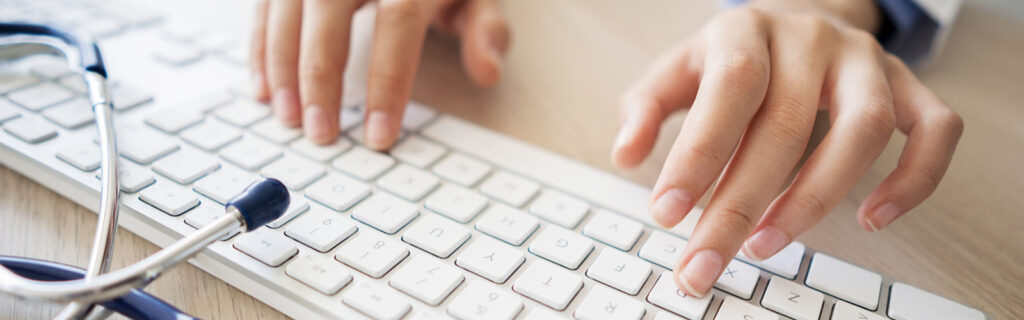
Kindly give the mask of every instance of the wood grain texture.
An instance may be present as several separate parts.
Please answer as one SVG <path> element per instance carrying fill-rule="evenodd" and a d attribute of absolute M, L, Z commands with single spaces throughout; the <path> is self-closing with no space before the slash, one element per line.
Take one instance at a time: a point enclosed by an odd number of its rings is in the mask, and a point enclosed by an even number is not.
<path fill-rule="evenodd" d="M 928 201 L 876 235 L 860 229 L 856 221 L 857 204 L 894 168 L 905 138 L 897 134 L 876 164 L 827 219 L 799 239 L 814 248 L 922 288 L 980 308 L 997 319 L 1018 319 L 1024 316 L 1024 213 L 1024 76 L 1024 11 L 1014 0 L 967 1 L 938 65 L 918 73 L 925 83 L 966 119 L 966 130 L 951 167 L 938 190 Z M 488 90 L 474 88 L 461 70 L 456 41 L 433 34 L 427 44 L 413 95 L 416 99 L 452 114 L 648 186 L 652 185 L 683 118 L 683 113 L 669 119 L 650 158 L 635 171 L 616 171 L 607 159 L 617 126 L 617 97 L 642 72 L 653 58 L 697 29 L 715 9 L 713 2 L 653 0 L 639 2 L 615 0 L 512 0 L 504 2 L 514 39 L 499 87 Z M 49 259 L 84 266 L 97 216 L 6 168 L 0 168 L 0 254 Z M 175 268 L 146 290 L 201 318 L 284 319 L 282 314 L 191 265 Z M 0 296 L 0 319 L 34 319 L 51 317 L 60 307 L 34 302 L 23 302 Z M 128 232 L 118 232 L 114 268 L 124 266 L 156 251 L 157 247 Z M 368 39 L 366 27 L 355 42 Z"/>

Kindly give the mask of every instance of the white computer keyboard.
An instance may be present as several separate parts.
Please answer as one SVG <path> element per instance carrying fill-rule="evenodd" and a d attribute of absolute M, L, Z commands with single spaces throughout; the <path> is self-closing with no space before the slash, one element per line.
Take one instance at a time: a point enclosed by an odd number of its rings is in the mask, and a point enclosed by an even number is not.
<path fill-rule="evenodd" d="M 379 153 L 361 146 L 361 108 L 357 103 L 343 109 L 343 137 L 332 146 L 316 146 L 302 138 L 302 131 L 280 125 L 267 106 L 250 100 L 246 85 L 230 86 L 246 74 L 240 40 L 204 30 L 200 25 L 170 23 L 158 13 L 125 9 L 125 3 L 0 0 L 0 18 L 59 18 L 99 35 L 116 84 L 113 90 L 122 167 L 122 226 L 162 247 L 223 215 L 222 203 L 260 176 L 278 178 L 291 188 L 293 202 L 284 217 L 255 232 L 229 236 L 199 255 L 192 263 L 292 317 L 300 319 L 328 318 L 427 319 L 697 319 L 987 319 L 985 313 L 794 243 L 769 260 L 756 262 L 740 257 L 730 263 L 711 294 L 702 299 L 680 295 L 668 272 L 685 243 L 699 210 L 673 230 L 658 229 L 646 214 L 650 190 L 411 102 L 403 123 L 403 138 L 389 153 Z M 90 209 L 97 205 L 99 153 L 83 84 L 58 59 L 43 55 L 0 63 L 0 162 Z"/>

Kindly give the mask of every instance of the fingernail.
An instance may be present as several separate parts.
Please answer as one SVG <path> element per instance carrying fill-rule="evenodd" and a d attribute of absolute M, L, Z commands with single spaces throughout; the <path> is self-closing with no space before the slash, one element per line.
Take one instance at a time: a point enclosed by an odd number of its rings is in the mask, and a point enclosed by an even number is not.
<path fill-rule="evenodd" d="M 272 100 L 272 105 L 275 113 L 281 121 L 288 125 L 296 126 L 300 124 L 299 105 L 298 96 L 291 90 L 281 88 L 275 91 Z"/>
<path fill-rule="evenodd" d="M 709 291 L 716 280 L 723 266 L 723 262 L 720 254 L 714 250 L 708 249 L 704 249 L 694 255 L 679 274 L 678 277 L 679 282 L 689 294 L 698 298 L 702 297 Z"/>
<path fill-rule="evenodd" d="M 329 139 L 328 125 L 328 119 L 325 111 L 320 106 L 312 105 L 306 108 L 303 113 L 303 126 L 304 132 L 308 139 L 315 142 L 324 142 Z"/>
<path fill-rule="evenodd" d="M 368 114 L 365 130 L 365 144 L 371 148 L 380 150 L 385 149 L 390 146 L 391 140 L 390 135 L 393 134 L 392 124 L 390 120 L 391 116 L 388 113 L 380 111 L 373 111 Z"/>
<path fill-rule="evenodd" d="M 683 217 L 692 209 L 694 202 L 693 196 L 687 191 L 677 188 L 673 188 L 663 193 L 655 202 L 652 209 L 652 215 L 655 221 L 667 228 L 671 228 L 682 220 Z"/>
<path fill-rule="evenodd" d="M 872 229 L 876 232 L 888 225 L 898 217 L 903 211 L 893 203 L 889 202 L 880 206 L 875 209 L 867 220 Z"/>
<path fill-rule="evenodd" d="M 251 84 L 252 92 L 254 96 L 253 98 L 257 100 L 263 100 L 266 96 L 266 92 L 264 92 L 264 88 L 263 84 L 264 80 L 264 77 L 262 73 L 257 72 L 252 75 Z"/>
<path fill-rule="evenodd" d="M 788 237 L 776 228 L 771 227 L 767 227 L 752 235 L 744 244 L 744 253 L 752 259 L 760 261 L 769 258 L 779 251 L 789 243 Z"/>

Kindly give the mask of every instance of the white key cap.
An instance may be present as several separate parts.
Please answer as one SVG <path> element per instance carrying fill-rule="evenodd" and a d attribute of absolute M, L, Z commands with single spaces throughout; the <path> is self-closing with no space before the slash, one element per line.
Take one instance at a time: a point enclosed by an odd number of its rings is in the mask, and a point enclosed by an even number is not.
<path fill-rule="evenodd" d="M 301 129 L 289 127 L 282 124 L 280 120 L 275 118 L 269 118 L 257 123 L 251 128 L 252 132 L 272 142 L 279 144 L 286 144 L 298 138 L 302 135 Z"/>
<path fill-rule="evenodd" d="M 442 301 L 463 281 L 464 277 L 460 271 L 446 263 L 424 255 L 417 255 L 396 272 L 389 282 L 391 286 L 416 298 L 430 305 L 437 305 Z"/>
<path fill-rule="evenodd" d="M 363 103 L 357 103 L 344 106 L 341 110 L 341 115 L 340 130 L 344 132 L 360 124 L 364 118 L 365 114 L 364 115 L 365 109 Z"/>
<path fill-rule="evenodd" d="M 499 284 L 504 283 L 525 261 L 525 254 L 521 251 L 513 248 L 496 240 L 486 237 L 479 237 L 464 250 L 455 261 L 457 265 L 485 278 Z"/>
<path fill-rule="evenodd" d="M 564 310 L 577 294 L 583 285 L 582 277 L 562 268 L 543 260 L 535 260 L 516 281 L 513 287 L 515 291 L 559 311 Z"/>
<path fill-rule="evenodd" d="M 42 112 L 43 116 L 63 127 L 71 129 L 77 128 L 93 122 L 94 116 L 90 103 L 83 98 L 75 98 L 58 104 L 52 107 L 46 109 Z"/>
<path fill-rule="evenodd" d="M 169 134 L 175 134 L 190 126 L 197 124 L 203 120 L 203 115 L 199 111 L 185 108 L 170 108 L 151 113 L 144 121 L 148 124 Z"/>
<path fill-rule="evenodd" d="M 30 72 L 34 75 L 42 79 L 50 80 L 51 79 L 56 79 L 69 74 L 73 72 L 68 68 L 67 63 L 63 63 L 63 61 L 53 60 L 49 60 L 34 66 L 30 68 Z"/>
<path fill-rule="evenodd" d="M 125 110 L 136 107 L 153 100 L 152 94 L 143 89 L 126 84 L 122 84 L 110 89 L 111 99 L 113 106 L 115 110 Z"/>
<path fill-rule="evenodd" d="M 339 157 L 332 162 L 332 166 L 362 180 L 366 181 L 374 179 L 395 163 L 394 159 L 380 153 L 366 149 L 362 147 L 356 147 L 347 153 Z"/>
<path fill-rule="evenodd" d="M 229 143 L 241 138 L 241 131 L 222 122 L 211 119 L 208 119 L 202 123 L 184 130 L 180 135 L 182 139 L 207 151 L 216 151 Z"/>
<path fill-rule="evenodd" d="M 571 196 L 552 190 L 545 190 L 533 201 L 529 208 L 530 212 L 546 220 L 567 228 L 574 229 L 589 211 L 589 204 Z"/>
<path fill-rule="evenodd" d="M 843 261 L 822 253 L 818 252 L 812 258 L 805 283 L 809 286 L 839 298 L 856 304 L 864 308 L 873 310 L 877 308 L 883 278 L 879 274 Z"/>
<path fill-rule="evenodd" d="M 554 312 L 550 309 L 542 307 L 534 307 L 528 312 L 526 316 L 523 320 L 542 320 L 559 319 L 564 317 L 561 314 Z"/>
<path fill-rule="evenodd" d="M 62 87 L 70 90 L 76 93 L 86 95 L 84 94 L 88 94 L 88 89 L 86 84 L 80 75 L 75 74 L 71 74 L 60 78 L 58 82 Z M 2 84 L 0 84 L 0 89 L 2 89 Z M 2 82 L 1 78 L 0 82 Z"/>
<path fill-rule="evenodd" d="M 227 122 L 239 127 L 246 127 L 270 115 L 271 113 L 270 107 L 250 100 L 241 99 L 237 99 L 225 106 L 220 107 L 213 111 L 214 115 Z"/>
<path fill-rule="evenodd" d="M 328 174 L 326 177 L 313 184 L 306 190 L 305 195 L 309 198 L 337 211 L 345 211 L 358 202 L 370 194 L 370 187 L 356 180 L 337 174 Z"/>
<path fill-rule="evenodd" d="M 489 207 L 480 219 L 476 222 L 476 229 L 505 242 L 517 246 L 521 245 L 538 227 L 539 223 L 537 218 L 505 205 L 496 204 Z"/>
<path fill-rule="evenodd" d="M 778 276 L 772 276 L 760 303 L 767 308 L 774 311 L 797 320 L 803 320 L 818 319 L 821 312 L 824 300 L 824 295 L 817 291 L 794 282 L 790 281 Z"/>
<path fill-rule="evenodd" d="M 198 205 L 199 201 L 195 194 L 188 190 L 171 184 L 157 184 L 143 191 L 140 195 L 140 200 L 147 203 L 168 214 L 174 216 L 180 215 Z"/>
<path fill-rule="evenodd" d="M 831 315 L 831 320 L 887 320 L 886 318 L 860 308 L 844 301 L 835 301 Z"/>
<path fill-rule="evenodd" d="M 267 227 L 274 229 L 280 228 L 292 220 L 306 212 L 310 208 L 308 201 L 293 192 L 290 192 L 290 202 L 288 207 L 282 215 L 277 219 L 266 224 Z"/>
<path fill-rule="evenodd" d="M 448 312 L 453 316 L 462 320 L 491 319 L 498 320 L 510 320 L 520 313 L 523 308 L 523 304 L 520 298 L 500 288 L 485 282 L 486 281 L 471 281 L 465 289 L 448 304 Z"/>
<path fill-rule="evenodd" d="M 652 272 L 652 268 L 649 263 L 617 250 L 606 248 L 600 253 L 596 259 L 587 270 L 586 275 L 591 278 L 630 295 L 636 295 L 646 282 Z"/>
<path fill-rule="evenodd" d="M 222 158 L 244 169 L 252 171 L 257 170 L 267 164 L 281 156 L 282 152 L 276 145 L 257 138 L 247 137 L 222 149 L 220 152 Z"/>
<path fill-rule="evenodd" d="M 574 314 L 577 319 L 584 320 L 612 319 L 621 320 L 639 320 L 643 316 L 645 312 L 643 303 L 621 293 L 602 286 L 594 286 L 584 299 Z"/>
<path fill-rule="evenodd" d="M 118 165 L 119 173 L 118 179 L 119 181 L 121 191 L 127 193 L 135 193 L 155 182 L 154 178 L 150 171 L 129 161 L 119 161 Z M 101 172 L 98 170 L 95 176 L 97 179 L 101 179 Z M 98 153 L 98 145 L 96 147 Z"/>
<path fill-rule="evenodd" d="M 636 221 L 615 213 L 603 209 L 595 211 L 594 215 L 582 229 L 583 234 L 603 243 L 607 244 L 624 251 L 628 251 L 632 249 L 637 240 L 643 234 L 643 225 Z"/>
<path fill-rule="evenodd" d="M 655 285 L 647 297 L 647 301 L 657 306 L 689 319 L 701 319 L 707 311 L 712 299 L 713 294 L 709 293 L 702 298 L 686 295 L 683 291 L 678 289 L 673 279 L 671 271 L 664 271 L 658 279 Z"/>
<path fill-rule="evenodd" d="M 20 108 L 18 107 L 8 100 L 0 97 L 0 123 L 16 118 L 20 116 Z"/>
<path fill-rule="evenodd" d="M 430 108 L 422 104 L 411 101 L 407 105 L 404 114 L 401 125 L 404 130 L 413 131 L 413 132 L 417 131 L 436 116 L 437 112 Z"/>
<path fill-rule="evenodd" d="M 220 165 L 214 157 L 199 151 L 188 149 L 184 149 L 176 152 L 153 163 L 152 170 L 180 184 L 190 184 L 201 177 L 206 175 L 220 168 Z"/>
<path fill-rule="evenodd" d="M 199 96 L 191 98 L 183 102 L 177 103 L 176 106 L 170 109 L 194 110 L 202 113 L 206 113 L 214 109 L 225 105 L 233 101 L 236 97 L 232 92 L 225 90 L 215 90 Z"/>
<path fill-rule="evenodd" d="M 651 234 L 639 252 L 638 255 L 642 258 L 668 269 L 674 269 L 679 256 L 686 245 L 687 241 L 659 230 L 653 230 Z"/>
<path fill-rule="evenodd" d="M 749 258 L 741 251 L 737 254 L 737 258 L 750 263 L 758 267 L 789 279 L 795 279 L 796 275 L 799 270 L 804 255 L 805 247 L 801 242 L 793 242 L 770 258 L 762 261 L 755 261 Z"/>
<path fill-rule="evenodd" d="M 313 162 L 302 157 L 296 156 L 289 154 L 285 154 L 284 156 L 276 160 L 265 167 L 261 170 L 261 174 L 266 177 L 274 178 L 279 180 L 292 190 L 300 190 L 326 174 L 326 170 L 323 165 Z"/>
<path fill-rule="evenodd" d="M 342 298 L 342 302 L 375 319 L 386 320 L 397 320 L 402 318 L 411 308 L 408 301 L 399 294 L 388 288 L 368 282 L 363 282 L 355 287 L 346 291 Z"/>
<path fill-rule="evenodd" d="M 20 117 L 3 123 L 3 130 L 24 141 L 33 144 L 49 140 L 57 135 L 57 127 L 46 121 L 36 117 Z"/>
<path fill-rule="evenodd" d="M 298 218 L 286 228 L 285 235 L 294 239 L 318 251 L 323 252 L 329 251 L 356 232 L 357 228 L 355 224 L 352 220 L 333 212 L 316 207 L 312 209 L 307 213 Z"/>
<path fill-rule="evenodd" d="M 416 169 L 407 165 L 401 164 L 381 177 L 377 182 L 378 187 L 402 197 L 410 201 L 418 201 L 435 188 L 439 183 L 439 179 L 422 170 Z"/>
<path fill-rule="evenodd" d="M 286 274 L 314 289 L 326 295 L 331 295 L 335 294 L 351 281 L 353 277 L 345 268 L 334 261 L 330 259 L 314 253 L 306 253 L 301 255 L 286 267 Z"/>
<path fill-rule="evenodd" d="M 176 140 L 173 139 L 141 125 L 129 125 L 124 127 L 118 128 L 117 135 L 117 139 L 119 151 L 122 155 L 131 160 L 141 164 L 148 164 L 180 148 Z"/>
<path fill-rule="evenodd" d="M 767 310 L 730 296 L 726 296 L 722 303 L 714 320 L 737 320 L 741 319 L 746 320 L 779 320 L 779 316 Z"/>
<path fill-rule="evenodd" d="M 154 51 L 154 58 L 158 61 L 167 65 L 177 67 L 193 63 L 201 59 L 203 55 L 201 51 L 187 46 L 179 45 L 162 45 Z"/>
<path fill-rule="evenodd" d="M 543 230 L 529 247 L 529 251 L 534 254 L 558 264 L 566 268 L 576 270 L 594 248 L 593 241 L 571 230 L 566 229 L 553 225 L 549 225 Z"/>
<path fill-rule="evenodd" d="M 521 177 L 502 171 L 498 171 L 485 181 L 483 183 L 480 188 L 482 193 L 494 199 L 515 207 L 521 207 L 539 190 L 539 184 Z"/>
<path fill-rule="evenodd" d="M 447 258 L 467 240 L 470 238 L 469 229 L 462 225 L 434 214 L 426 214 L 407 230 L 402 237 L 404 241 L 431 254 L 443 259 Z"/>
<path fill-rule="evenodd" d="M 330 160 L 336 157 L 351 147 L 352 143 L 346 139 L 340 138 L 333 143 L 333 144 L 325 146 L 317 145 L 313 143 L 308 139 L 300 139 L 291 143 L 290 148 L 291 149 L 301 155 L 322 163 Z"/>
<path fill-rule="evenodd" d="M 265 228 L 261 228 L 240 235 L 238 239 L 234 241 L 234 247 L 240 251 L 258 260 L 271 267 L 278 267 L 299 252 L 292 241 L 278 233 Z"/>
<path fill-rule="evenodd" d="M 352 217 L 372 227 L 389 234 L 393 234 L 402 228 L 418 215 L 418 211 L 416 206 L 395 197 L 381 193 L 376 193 L 360 204 L 353 210 Z"/>
<path fill-rule="evenodd" d="M 491 171 L 491 166 L 483 162 L 458 153 L 452 153 L 433 167 L 432 171 L 441 177 L 466 187 L 472 187 Z"/>
<path fill-rule="evenodd" d="M 224 167 L 219 170 L 197 181 L 194 186 L 195 191 L 219 203 L 224 204 L 229 200 L 240 193 L 253 182 L 257 179 L 250 174 L 230 167 Z"/>
<path fill-rule="evenodd" d="M 738 260 L 732 259 L 726 267 L 722 274 L 718 279 L 714 286 L 720 289 L 735 295 L 744 299 L 750 299 L 760 277 L 760 270 Z"/>
<path fill-rule="evenodd" d="M 83 171 L 92 171 L 99 168 L 101 159 L 100 147 L 88 141 L 75 141 L 60 149 L 56 155 L 57 158 Z"/>
<path fill-rule="evenodd" d="M 652 320 L 687 320 L 682 318 L 681 318 L 670 312 L 664 311 L 661 311 L 657 312 Z"/>
<path fill-rule="evenodd" d="M 474 192 L 454 185 L 446 184 L 428 197 L 424 204 L 426 208 L 432 210 L 459 222 L 467 223 L 483 210 L 487 203 L 486 198 Z"/>
<path fill-rule="evenodd" d="M 185 217 L 184 223 L 195 229 L 201 229 L 227 213 L 224 206 L 219 205 L 212 202 L 204 202 L 188 213 Z M 241 232 L 237 229 L 233 229 L 230 233 L 221 238 L 221 242 L 227 240 Z"/>
<path fill-rule="evenodd" d="M 18 72 L 13 72 L 5 70 L 6 71 L 0 71 L 0 94 L 5 94 L 18 89 L 26 87 L 35 83 L 39 82 L 39 79 L 31 75 L 25 74 Z M 81 76 L 74 75 L 79 78 Z"/>
<path fill-rule="evenodd" d="M 903 283 L 894 283 L 891 287 L 889 298 L 888 315 L 892 318 L 898 320 L 928 319 L 933 320 L 952 320 L 956 319 L 967 320 L 982 320 L 987 318 L 981 311 L 966 306 L 951 300 Z"/>
<path fill-rule="evenodd" d="M 404 162 L 419 168 L 425 168 L 439 159 L 445 152 L 445 148 L 437 144 L 416 136 L 411 136 L 396 144 L 390 151 L 390 155 Z"/>
<path fill-rule="evenodd" d="M 8 93 L 7 98 L 13 102 L 29 110 L 38 111 L 61 102 L 74 98 L 74 93 L 55 84 L 50 82 L 43 82 L 43 83 Z"/>
<path fill-rule="evenodd" d="M 407 245 L 401 242 L 393 240 L 376 232 L 367 230 L 359 232 L 354 238 L 348 241 L 337 250 L 335 258 L 340 261 L 374 278 L 380 278 L 406 257 L 409 253 Z"/>

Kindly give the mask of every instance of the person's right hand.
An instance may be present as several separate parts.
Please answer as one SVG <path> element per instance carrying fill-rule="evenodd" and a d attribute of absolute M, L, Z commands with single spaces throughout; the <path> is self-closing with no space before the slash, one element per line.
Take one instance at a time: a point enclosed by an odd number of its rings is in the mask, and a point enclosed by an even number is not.
<path fill-rule="evenodd" d="M 256 21 L 252 36 L 250 64 L 255 98 L 261 101 L 271 101 L 276 117 L 289 126 L 302 126 L 307 138 L 318 144 L 332 143 L 338 138 L 343 75 L 348 56 L 350 28 L 353 15 L 368 0 L 262 0 L 258 5 Z M 386 150 L 398 137 L 401 121 L 418 65 L 422 43 L 431 24 L 460 37 L 463 65 L 473 82 L 481 86 L 492 86 L 498 81 L 501 70 L 501 61 L 509 42 L 508 29 L 496 0 L 380 0 L 378 4 L 366 98 L 365 139 L 368 147 Z"/>

